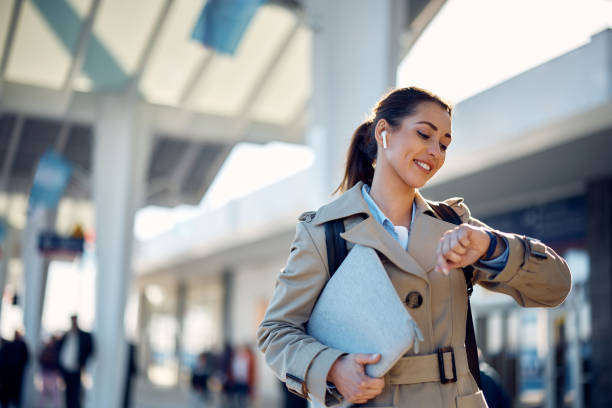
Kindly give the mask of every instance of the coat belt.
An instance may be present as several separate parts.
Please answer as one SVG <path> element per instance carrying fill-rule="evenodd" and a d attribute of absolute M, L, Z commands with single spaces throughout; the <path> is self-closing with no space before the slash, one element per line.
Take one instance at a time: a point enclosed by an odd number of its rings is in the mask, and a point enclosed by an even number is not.
<path fill-rule="evenodd" d="M 453 378 L 453 353 L 449 351 L 445 352 L 423 355 L 407 356 L 400 359 L 393 367 L 388 374 L 390 384 L 413 384 L 431 382 L 445 382 L 441 380 L 443 379 L 448 382 Z M 457 376 L 469 374 L 469 369 L 466 350 L 464 347 L 453 348 L 456 374 L 455 381 Z M 440 357 L 442 358 L 443 366 L 443 371 L 440 367 Z"/>

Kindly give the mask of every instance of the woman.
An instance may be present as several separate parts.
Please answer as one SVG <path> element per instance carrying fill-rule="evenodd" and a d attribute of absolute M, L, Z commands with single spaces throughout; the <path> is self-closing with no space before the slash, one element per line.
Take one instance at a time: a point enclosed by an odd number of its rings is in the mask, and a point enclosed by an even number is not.
<path fill-rule="evenodd" d="M 344 194 L 315 212 L 305 213 L 300 219 L 287 263 L 278 278 L 273 298 L 258 332 L 258 343 L 268 363 L 289 389 L 330 406 L 342 400 L 368 407 L 486 407 L 485 400 L 469 370 L 464 346 L 468 298 L 462 266 L 474 266 L 473 282 L 492 290 L 510 295 L 523 307 L 555 307 L 564 300 L 571 286 L 569 268 L 561 257 L 537 240 L 493 230 L 470 216 L 468 208 L 457 198 L 444 201 L 457 213 L 463 223 L 455 228 L 434 217 L 436 213 L 417 191 L 442 167 L 451 139 L 451 107 L 436 96 L 419 88 L 405 88 L 391 91 L 374 107 L 372 119 L 365 122 L 354 133 L 348 153 L 344 178 L 339 188 Z M 306 334 L 304 328 L 319 294 L 329 278 L 325 242 L 325 223 L 342 218 L 346 231 L 343 235 L 349 250 L 355 243 L 375 248 L 400 298 L 405 299 L 407 309 L 416 321 L 424 337 L 418 355 L 411 350 L 382 378 L 369 378 L 364 371 L 364 365 L 379 361 L 379 355 L 351 354 L 325 346 Z M 446 368 L 443 374 L 438 366 L 438 351 L 451 349 L 441 354 Z M 456 376 L 449 373 L 454 361 Z"/>

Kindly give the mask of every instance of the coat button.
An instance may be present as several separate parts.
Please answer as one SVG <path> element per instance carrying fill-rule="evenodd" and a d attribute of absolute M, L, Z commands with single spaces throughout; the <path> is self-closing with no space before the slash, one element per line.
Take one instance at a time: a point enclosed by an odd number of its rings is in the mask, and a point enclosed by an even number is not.
<path fill-rule="evenodd" d="M 412 291 L 406 296 L 405 301 L 406 305 L 410 308 L 414 308 L 412 309 L 418 308 L 422 305 L 423 301 L 423 297 L 420 293 L 416 291 Z"/>

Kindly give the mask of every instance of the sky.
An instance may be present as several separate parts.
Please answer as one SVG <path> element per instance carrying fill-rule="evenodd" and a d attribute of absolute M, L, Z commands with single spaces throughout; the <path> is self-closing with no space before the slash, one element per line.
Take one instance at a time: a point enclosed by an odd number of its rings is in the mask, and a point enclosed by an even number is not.
<path fill-rule="evenodd" d="M 612 0 L 448 0 L 398 67 L 397 87 L 415 85 L 431 90 L 455 104 L 505 80 L 587 43 L 592 35 L 612 25 Z M 181 206 L 173 209 L 148 207 L 139 211 L 135 226 L 135 233 L 138 239 L 147 239 L 172 228 L 175 223 L 191 218 L 200 212 L 217 207 L 306 168 L 312 163 L 313 153 L 309 147 L 276 142 L 265 145 L 241 143 L 235 147 L 198 207 Z"/>
<path fill-rule="evenodd" d="M 430 24 L 398 68 L 397 75 L 397 86 L 416 85 L 437 93 L 442 97 L 456 103 L 589 42 L 592 35 L 612 26 L 612 1 L 608 0 L 449 0 Z"/>

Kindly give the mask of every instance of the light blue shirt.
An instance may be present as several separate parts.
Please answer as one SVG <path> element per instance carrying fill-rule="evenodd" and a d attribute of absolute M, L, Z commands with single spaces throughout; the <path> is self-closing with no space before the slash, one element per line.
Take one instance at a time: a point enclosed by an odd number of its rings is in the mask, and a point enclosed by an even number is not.
<path fill-rule="evenodd" d="M 385 214 L 380 209 L 369 194 L 370 190 L 370 185 L 364 184 L 362 188 L 362 195 L 367 204 L 372 215 L 377 222 L 382 225 L 385 230 L 407 251 L 410 235 L 409 229 L 404 226 L 395 226 Z M 491 269 L 499 271 L 503 270 L 507 262 L 509 254 L 509 247 L 506 241 L 506 250 L 496 258 L 486 261 L 480 260 L 479 263 Z M 411 224 L 413 223 L 416 210 L 415 202 L 413 201 L 412 209 Z"/>

